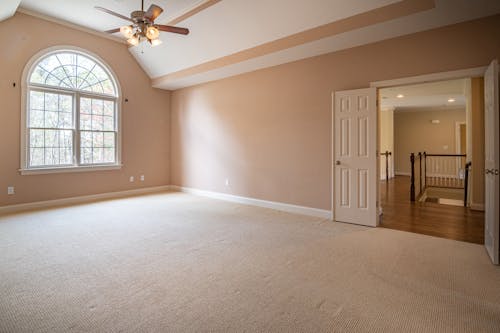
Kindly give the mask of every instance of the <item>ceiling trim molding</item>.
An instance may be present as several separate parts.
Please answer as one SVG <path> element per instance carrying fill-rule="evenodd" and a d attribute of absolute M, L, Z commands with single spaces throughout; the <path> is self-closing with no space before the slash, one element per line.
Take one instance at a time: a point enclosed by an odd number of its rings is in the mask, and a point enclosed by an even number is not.
<path fill-rule="evenodd" d="M 245 50 L 188 68 L 151 79 L 153 87 L 166 84 L 172 81 L 209 71 L 280 51 L 328 37 L 388 21 L 435 8 L 435 4 L 434 0 L 402 0 L 402 1 L 362 13 L 301 32 Z"/>
<path fill-rule="evenodd" d="M 189 9 L 179 16 L 170 20 L 165 24 L 168 25 L 175 25 L 181 22 L 214 5 L 221 1 L 222 0 L 204 0 Z"/>
<path fill-rule="evenodd" d="M 121 44 L 127 44 L 125 40 L 122 39 L 104 32 L 95 30 L 88 28 L 57 18 L 47 15 L 36 12 L 22 7 L 17 8 L 17 12 L 38 18 L 47 21 L 77 30 L 91 34 L 100 37 L 108 39 Z"/>

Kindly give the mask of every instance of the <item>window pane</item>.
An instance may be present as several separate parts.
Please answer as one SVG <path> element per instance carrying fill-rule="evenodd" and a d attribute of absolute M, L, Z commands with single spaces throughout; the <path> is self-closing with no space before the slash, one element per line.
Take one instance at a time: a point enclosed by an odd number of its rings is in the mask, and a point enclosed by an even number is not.
<path fill-rule="evenodd" d="M 59 111 L 62 112 L 66 112 L 71 113 L 73 109 L 73 104 L 72 106 L 73 100 L 72 96 L 68 95 L 59 95 Z"/>
<path fill-rule="evenodd" d="M 104 100 L 93 99 L 92 100 L 92 114 L 97 115 L 103 115 Z"/>
<path fill-rule="evenodd" d="M 33 72 L 30 79 L 30 82 L 39 84 L 43 84 L 45 81 L 45 80 L 49 73 L 39 66 L 37 66 Z"/>
<path fill-rule="evenodd" d="M 103 129 L 106 131 L 113 131 L 114 129 L 114 121 L 113 117 L 109 117 L 105 116 L 103 118 Z"/>
<path fill-rule="evenodd" d="M 100 132 L 93 132 L 93 138 L 92 143 L 93 141 L 93 146 L 94 148 L 98 147 L 99 148 L 103 148 L 104 144 L 103 137 L 104 133 Z"/>
<path fill-rule="evenodd" d="M 82 148 L 81 151 L 81 163 L 84 164 L 92 164 L 92 148 Z"/>
<path fill-rule="evenodd" d="M 73 127 L 72 113 L 60 112 L 58 114 L 59 116 L 58 128 L 71 128 Z"/>
<path fill-rule="evenodd" d="M 106 116 L 114 117 L 114 102 L 112 101 L 104 101 L 104 105 L 103 114 Z"/>
<path fill-rule="evenodd" d="M 80 129 L 83 130 L 90 130 L 92 129 L 91 122 L 91 117 L 93 116 L 86 114 L 81 114 L 80 117 Z"/>
<path fill-rule="evenodd" d="M 44 165 L 44 149 L 42 148 L 30 148 L 30 166 L 40 166 Z"/>
<path fill-rule="evenodd" d="M 59 134 L 57 130 L 45 130 L 45 147 L 51 147 L 51 148 L 55 147 L 59 147 Z"/>
<path fill-rule="evenodd" d="M 30 91 L 30 109 L 33 110 L 44 110 L 44 94 L 43 92 L 35 91 Z"/>
<path fill-rule="evenodd" d="M 38 148 L 42 148 L 45 146 L 44 141 L 44 130 L 42 130 L 34 129 L 30 131 L 30 147 Z"/>
<path fill-rule="evenodd" d="M 44 127 L 47 128 L 58 128 L 58 124 L 59 120 L 58 118 L 59 116 L 59 112 L 46 111 L 44 115 Z"/>
<path fill-rule="evenodd" d="M 88 131 L 83 132 L 82 130 L 80 137 L 80 141 L 81 147 L 85 147 L 92 148 L 92 141 L 93 143 L 92 136 L 92 132 L 86 132 Z"/>
<path fill-rule="evenodd" d="M 80 113 L 91 114 L 91 101 L 93 101 L 89 98 L 81 98 L 80 101 Z"/>
<path fill-rule="evenodd" d="M 44 126 L 44 111 L 39 111 L 35 110 L 34 112 L 33 109 L 30 113 L 29 118 L 29 125 L 30 127 L 43 128 Z"/>
<path fill-rule="evenodd" d="M 72 150 L 68 148 L 60 148 L 60 163 L 63 164 L 72 164 L 73 157 Z"/>
<path fill-rule="evenodd" d="M 30 91 L 30 99 L 29 103 L 30 107 L 28 114 L 29 123 L 28 123 L 30 128 L 40 128 L 69 129 L 73 128 L 73 95 L 52 93 L 37 91 Z"/>
<path fill-rule="evenodd" d="M 41 129 L 32 129 L 29 134 L 30 142 L 30 166 L 54 166 L 68 164 L 72 164 L 73 156 L 73 135 L 72 130 L 55 130 L 51 129 L 47 130 Z"/>
<path fill-rule="evenodd" d="M 64 148 L 69 148 L 71 149 L 73 145 L 73 134 L 71 130 L 65 130 L 63 131 L 58 131 L 60 132 L 59 139 L 59 147 Z"/>
<path fill-rule="evenodd" d="M 92 116 L 92 130 L 102 131 L 104 129 L 103 116 L 93 115 Z"/>
<path fill-rule="evenodd" d="M 59 163 L 59 149 L 57 148 L 46 148 L 45 151 L 45 165 L 58 165 Z"/>
<path fill-rule="evenodd" d="M 104 69 L 97 63 L 89 57 L 77 53 L 69 52 L 60 52 L 62 53 L 53 54 L 46 57 L 39 62 L 30 76 L 30 82 L 33 83 L 81 90 L 107 94 L 112 95 L 116 94 L 112 79 Z"/>
<path fill-rule="evenodd" d="M 113 148 L 104 148 L 104 155 L 103 162 L 106 163 L 114 163 L 115 161 L 115 149 Z"/>
<path fill-rule="evenodd" d="M 93 148 L 93 162 L 94 164 L 98 163 L 102 163 L 104 162 L 103 157 L 103 148 Z"/>
<path fill-rule="evenodd" d="M 104 147 L 108 148 L 112 148 L 115 147 L 115 134 L 113 133 L 104 133 Z"/>
<path fill-rule="evenodd" d="M 44 93 L 45 97 L 45 103 L 44 110 L 54 111 L 58 111 L 58 95 L 53 93 Z"/>
<path fill-rule="evenodd" d="M 81 148 L 81 164 L 90 164 L 113 163 L 115 162 L 115 133 L 111 132 L 89 131 L 82 131 L 80 140 Z"/>
<path fill-rule="evenodd" d="M 114 88 L 112 82 L 108 79 L 103 82 L 102 81 L 102 86 L 104 90 L 104 93 L 109 94 L 113 94 L 114 92 Z"/>

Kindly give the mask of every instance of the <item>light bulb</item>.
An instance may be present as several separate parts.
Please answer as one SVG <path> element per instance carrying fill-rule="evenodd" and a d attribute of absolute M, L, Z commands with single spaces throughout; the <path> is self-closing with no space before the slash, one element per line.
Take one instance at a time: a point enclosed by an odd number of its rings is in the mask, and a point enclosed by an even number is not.
<path fill-rule="evenodd" d="M 162 42 L 160 39 L 156 39 L 152 40 L 150 39 L 149 41 L 152 46 L 153 47 L 157 46 L 163 43 Z"/>
<path fill-rule="evenodd" d="M 153 26 L 149 26 L 146 31 L 146 37 L 151 40 L 154 40 L 158 38 L 160 33 L 158 29 L 157 28 Z"/>
<path fill-rule="evenodd" d="M 122 35 L 129 39 L 133 37 L 133 28 L 130 26 L 123 26 L 120 28 L 120 32 L 122 33 Z"/>
<path fill-rule="evenodd" d="M 134 36 L 130 38 L 127 41 L 130 45 L 135 46 L 139 44 L 139 38 L 136 36 Z"/>

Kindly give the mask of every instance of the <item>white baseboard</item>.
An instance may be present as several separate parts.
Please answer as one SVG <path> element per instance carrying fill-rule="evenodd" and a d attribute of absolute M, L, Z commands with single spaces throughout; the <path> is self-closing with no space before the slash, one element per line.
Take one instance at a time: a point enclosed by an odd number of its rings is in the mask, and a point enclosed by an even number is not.
<path fill-rule="evenodd" d="M 411 173 L 407 172 L 397 171 L 395 171 L 395 175 L 398 176 L 411 176 Z"/>
<path fill-rule="evenodd" d="M 483 204 L 471 203 L 469 207 L 471 210 L 484 211 L 485 211 L 485 205 Z"/>
<path fill-rule="evenodd" d="M 329 219 L 331 219 L 332 215 L 331 211 L 327 210 L 295 205 L 252 198 L 239 196 L 228 194 L 197 189 L 171 185 L 170 188 L 172 191 L 176 191 L 188 193 L 207 197 L 222 200 L 243 204 L 267 208 L 293 213 Z"/>
<path fill-rule="evenodd" d="M 331 211 L 308 207 L 251 198 L 221 193 L 171 185 L 161 186 L 115 192 L 111 192 L 98 194 L 35 202 L 11 205 L 7 206 L 0 206 L 0 215 L 4 215 L 26 211 L 79 204 L 93 202 L 102 200 L 122 198 L 127 197 L 146 194 L 170 191 L 178 191 L 227 201 L 267 208 L 293 213 L 323 218 L 327 219 L 331 219 L 332 215 Z"/>
<path fill-rule="evenodd" d="M 160 186 L 143 188 L 123 191 L 103 193 L 99 194 L 74 197 L 59 199 L 27 203 L 4 206 L 0 206 L 0 215 L 10 214 L 25 211 L 37 209 L 44 209 L 53 207 L 71 205 L 92 202 L 102 200 L 120 198 L 153 193 L 164 192 L 169 190 L 171 186 L 165 185 L 167 186 Z"/>

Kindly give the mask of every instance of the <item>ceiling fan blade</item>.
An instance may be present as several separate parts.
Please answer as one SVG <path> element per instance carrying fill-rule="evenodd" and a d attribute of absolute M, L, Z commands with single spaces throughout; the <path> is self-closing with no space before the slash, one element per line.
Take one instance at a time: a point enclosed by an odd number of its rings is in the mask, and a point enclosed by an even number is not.
<path fill-rule="evenodd" d="M 187 28 L 183 28 L 171 26 L 163 25 L 157 25 L 158 29 L 161 31 L 169 32 L 174 33 L 186 35 L 189 34 L 189 30 Z"/>
<path fill-rule="evenodd" d="M 152 4 L 149 8 L 144 17 L 150 19 L 148 20 L 154 21 L 163 11 L 164 10 L 160 7 L 156 5 Z"/>
<path fill-rule="evenodd" d="M 115 28 L 117 29 L 113 29 L 104 31 L 105 33 L 109 33 L 111 34 L 115 33 L 120 32 L 120 28 Z"/>
<path fill-rule="evenodd" d="M 109 14 L 123 19 L 128 21 L 135 22 L 130 18 L 125 16 L 107 9 L 102 7 L 97 6 L 93 7 L 98 10 L 102 11 Z"/>

